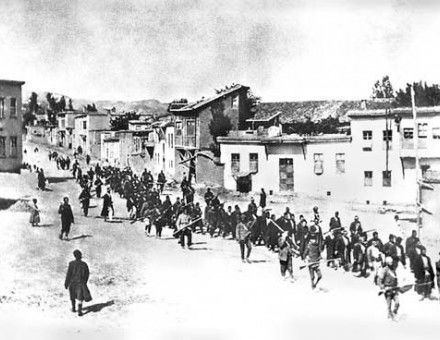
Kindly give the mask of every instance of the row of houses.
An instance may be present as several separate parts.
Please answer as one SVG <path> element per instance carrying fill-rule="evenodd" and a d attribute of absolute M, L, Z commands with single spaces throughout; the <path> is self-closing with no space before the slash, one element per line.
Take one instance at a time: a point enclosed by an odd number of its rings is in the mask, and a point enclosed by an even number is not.
<path fill-rule="evenodd" d="M 256 113 L 250 110 L 248 99 L 249 88 L 242 85 L 235 85 L 218 92 L 215 96 L 192 103 L 181 101 L 171 103 L 169 107 L 170 116 L 163 120 L 130 120 L 128 130 L 114 131 L 110 129 L 110 112 L 94 113 L 63 112 L 57 116 L 58 126 L 48 128 L 30 127 L 31 137 L 43 138 L 52 144 L 81 151 L 111 165 L 122 167 L 129 166 L 140 173 L 146 167 L 156 173 L 163 170 L 168 177 L 180 181 L 185 175 L 198 184 L 222 186 L 231 190 L 245 192 L 259 191 L 263 187 L 270 193 L 303 194 L 314 196 L 329 196 L 344 200 L 377 203 L 414 203 L 418 188 L 416 180 L 416 151 L 420 160 L 419 179 L 428 174 L 435 177 L 440 170 L 440 107 L 417 108 L 418 118 L 415 125 L 410 108 L 390 108 L 389 103 L 354 101 L 311 102 L 298 104 L 286 103 L 271 105 L 264 103 Z M 315 135 L 309 136 L 283 133 L 294 115 L 319 115 L 320 111 L 344 116 L 349 125 L 348 133 Z M 214 114 L 220 112 L 230 120 L 231 130 L 228 135 L 214 138 L 209 128 Z M 219 155 L 213 151 L 212 145 L 218 145 Z"/>

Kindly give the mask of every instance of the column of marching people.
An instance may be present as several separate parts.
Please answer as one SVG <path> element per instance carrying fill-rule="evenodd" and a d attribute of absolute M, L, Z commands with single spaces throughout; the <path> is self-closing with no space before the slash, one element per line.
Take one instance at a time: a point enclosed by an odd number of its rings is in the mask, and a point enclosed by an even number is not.
<path fill-rule="evenodd" d="M 385 244 L 379 236 L 379 228 L 364 228 L 358 216 L 354 216 L 353 220 L 347 227 L 343 226 L 338 212 L 330 219 L 327 232 L 322 230 L 323 223 L 317 205 L 311 211 L 309 220 L 302 214 L 297 218 L 288 206 L 279 218 L 267 206 L 265 190 L 261 189 L 258 206 L 253 197 L 243 212 L 238 205 L 226 205 L 209 187 L 204 194 L 204 211 L 199 202 L 194 202 L 195 191 L 186 175 L 180 184 L 182 195 L 172 202 L 169 195 L 163 193 L 167 180 L 162 171 L 155 180 L 151 172 L 146 170 L 139 176 L 129 167 L 122 169 L 110 166 L 102 166 L 98 163 L 91 167 L 89 158 L 86 162 L 86 168 L 82 168 L 76 158 L 73 162 L 71 172 L 82 190 L 79 196 L 84 216 L 88 216 L 90 201 L 93 195 L 103 201 L 100 216 L 110 222 L 116 218 L 114 209 L 112 192 L 126 200 L 126 207 L 130 223 L 145 222 L 145 234 L 150 237 L 153 226 L 157 238 L 161 238 L 163 227 L 171 228 L 181 247 L 192 248 L 192 233 L 208 234 L 212 237 L 218 237 L 235 239 L 239 245 L 241 260 L 246 263 L 251 261 L 252 247 L 265 245 L 269 251 L 278 253 L 281 277 L 294 281 L 293 259 L 297 258 L 300 262 L 299 270 L 308 269 L 310 276 L 311 286 L 314 290 L 322 278 L 321 266 L 351 272 L 360 277 L 371 277 L 373 282 L 380 288 L 380 294 L 385 296 L 389 318 L 394 319 L 399 310 L 399 296 L 413 287 L 422 299 L 430 299 L 434 286 L 440 287 L 440 261 L 436 262 L 435 271 L 424 247 L 414 231 L 405 241 L 402 229 L 397 215 L 395 232 L 388 235 L 388 240 Z M 67 197 L 59 209 L 62 222 L 61 238 L 68 235 L 73 216 Z M 398 280 L 404 271 L 414 276 L 414 282 L 404 285 Z M 60 164 L 59 156 L 52 155 L 51 159 Z M 105 185 L 105 194 L 101 195 Z"/>

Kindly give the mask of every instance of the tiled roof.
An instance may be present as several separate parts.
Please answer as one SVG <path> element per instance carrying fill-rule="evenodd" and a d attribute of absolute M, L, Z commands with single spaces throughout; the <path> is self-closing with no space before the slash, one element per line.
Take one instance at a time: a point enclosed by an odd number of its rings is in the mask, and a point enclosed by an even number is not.
<path fill-rule="evenodd" d="M 309 119 L 316 121 L 329 116 L 344 118 L 346 117 L 348 111 L 357 109 L 360 110 L 364 104 L 367 109 L 385 108 L 389 104 L 384 102 L 369 100 L 365 101 L 357 100 L 350 101 L 346 100 L 333 100 L 329 101 L 306 101 L 284 102 L 261 102 L 253 119 L 257 119 L 261 120 L 270 117 L 279 112 L 281 113 L 280 118 L 281 123 L 284 124 L 292 123 L 296 121 L 302 121 Z"/>
<path fill-rule="evenodd" d="M 210 98 L 204 99 L 198 102 L 189 104 L 181 108 L 175 109 L 170 109 L 170 112 L 175 113 L 183 113 L 197 111 L 195 110 L 201 109 L 213 102 L 223 97 L 234 93 L 241 90 L 248 89 L 248 87 L 238 84 L 231 87 L 226 90 L 222 91 L 214 96 Z"/>
<path fill-rule="evenodd" d="M 385 117 L 386 113 L 385 109 L 367 110 L 353 110 L 349 111 L 347 115 L 351 118 L 358 118 L 379 117 Z M 432 114 L 440 114 L 440 106 L 434 106 L 430 107 L 417 107 L 416 110 L 417 114 L 427 115 Z M 391 115 L 408 116 L 412 116 L 412 108 L 404 107 L 399 108 L 392 108 L 390 112 Z"/>

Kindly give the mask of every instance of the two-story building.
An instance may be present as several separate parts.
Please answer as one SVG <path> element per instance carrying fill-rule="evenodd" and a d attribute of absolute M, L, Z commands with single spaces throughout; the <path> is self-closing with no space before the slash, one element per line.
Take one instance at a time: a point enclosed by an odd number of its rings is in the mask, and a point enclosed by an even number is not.
<path fill-rule="evenodd" d="M 91 155 L 93 157 L 100 158 L 101 146 L 101 134 L 110 129 L 110 117 L 107 113 L 91 112 L 86 113 L 74 116 L 74 123 L 75 125 L 73 135 L 73 148 L 79 153 Z"/>
<path fill-rule="evenodd" d="M 351 187 L 352 195 L 356 195 L 358 199 L 379 202 L 383 201 L 405 203 L 415 203 L 418 186 L 416 180 L 416 152 L 419 159 L 418 179 L 422 179 L 423 174 L 428 170 L 440 170 L 440 107 L 421 107 L 416 109 L 417 113 L 417 120 L 415 124 L 411 108 L 394 108 L 387 110 L 358 110 L 349 112 L 352 139 L 351 154 L 351 162 L 357 166 L 352 168 L 351 177 L 355 179 Z"/>
<path fill-rule="evenodd" d="M 67 110 L 61 112 L 57 114 L 57 130 L 56 128 L 57 136 L 57 145 L 64 148 L 73 149 L 74 139 L 75 117 L 81 115 L 81 112 L 73 110 Z"/>
<path fill-rule="evenodd" d="M 171 107 L 169 111 L 173 114 L 174 118 L 176 161 L 176 176 L 180 181 L 185 173 L 191 179 L 201 183 L 210 183 L 222 185 L 223 173 L 223 167 L 214 160 L 211 150 L 212 144 L 216 142 L 210 132 L 209 126 L 214 114 L 220 114 L 229 117 L 232 126 L 232 130 L 244 129 L 246 124 L 246 120 L 252 116 L 247 104 L 248 92 L 249 88 L 242 85 L 234 85 L 217 93 L 214 97 L 202 100 L 198 102 L 184 105 L 178 105 L 177 108 Z M 204 157 L 199 157 L 202 153 Z"/>
<path fill-rule="evenodd" d="M 0 172 L 20 172 L 22 161 L 22 89 L 23 81 L 5 80 L 0 80 Z"/>

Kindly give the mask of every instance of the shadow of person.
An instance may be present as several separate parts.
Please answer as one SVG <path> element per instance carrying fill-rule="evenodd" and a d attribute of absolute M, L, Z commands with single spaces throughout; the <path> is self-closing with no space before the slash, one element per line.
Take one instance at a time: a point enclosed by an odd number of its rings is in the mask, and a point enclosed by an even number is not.
<path fill-rule="evenodd" d="M 73 237 L 68 239 L 68 241 L 70 241 L 80 239 L 91 237 L 93 236 L 91 235 L 83 235 L 85 234 L 82 235 Z"/>
<path fill-rule="evenodd" d="M 39 224 L 38 227 L 50 227 L 54 226 L 54 224 Z"/>
<path fill-rule="evenodd" d="M 103 308 L 108 307 L 114 304 L 114 300 L 111 300 L 104 303 L 99 303 L 89 306 L 84 307 L 83 310 L 83 315 L 85 315 L 91 312 L 96 313 L 96 312 L 100 312 Z"/>

